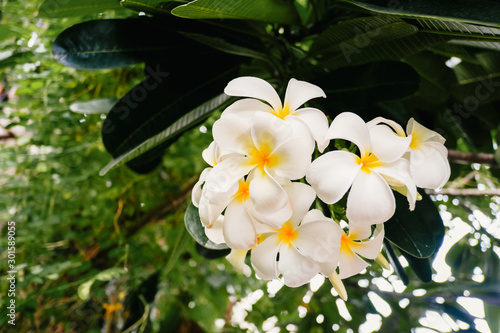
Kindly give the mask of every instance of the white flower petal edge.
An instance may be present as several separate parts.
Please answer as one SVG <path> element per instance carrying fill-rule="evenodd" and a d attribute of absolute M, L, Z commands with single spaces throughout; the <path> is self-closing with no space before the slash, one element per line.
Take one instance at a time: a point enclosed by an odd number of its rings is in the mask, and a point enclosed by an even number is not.
<path fill-rule="evenodd" d="M 230 81 L 224 90 L 224 93 L 230 96 L 247 97 L 259 99 L 263 100 L 269 103 L 276 110 L 282 107 L 281 100 L 279 96 L 276 92 L 274 88 L 266 81 L 262 79 L 254 77 L 250 77 L 246 76 L 237 78 Z"/>
<path fill-rule="evenodd" d="M 289 81 L 287 88 L 284 100 L 284 105 L 288 106 L 289 109 L 294 111 L 298 109 L 301 105 L 310 100 L 316 98 L 321 97 L 325 98 L 326 96 L 323 90 L 319 87 L 313 84 L 309 83 L 305 81 L 300 81 L 293 78 Z"/>
<path fill-rule="evenodd" d="M 363 119 L 356 114 L 349 112 L 343 112 L 336 116 L 332 122 L 326 134 L 325 140 L 342 139 L 352 142 L 360 149 L 360 156 L 365 156 L 365 152 L 371 152 L 371 145 L 372 145 L 369 131 L 367 126 Z"/>
<path fill-rule="evenodd" d="M 249 214 L 244 202 L 238 200 L 234 200 L 227 206 L 224 217 L 225 222 L 223 226 L 223 230 L 225 242 L 230 248 L 235 249 L 248 250 L 254 247 L 257 242 L 257 236 L 252 217 Z"/>
<path fill-rule="evenodd" d="M 232 249 L 230 253 L 226 256 L 226 260 L 234 267 L 235 271 L 236 271 L 243 274 L 248 277 L 250 277 L 251 273 L 251 268 L 247 265 L 245 263 L 245 259 L 248 251 L 244 250 L 242 250 Z"/>

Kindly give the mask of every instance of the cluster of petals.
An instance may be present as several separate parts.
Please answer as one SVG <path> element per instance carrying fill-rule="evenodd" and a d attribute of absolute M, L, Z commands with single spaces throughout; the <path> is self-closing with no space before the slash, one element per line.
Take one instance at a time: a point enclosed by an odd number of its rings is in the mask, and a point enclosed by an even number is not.
<path fill-rule="evenodd" d="M 370 264 L 368 260 L 385 261 L 380 254 L 384 237 L 384 223 L 392 217 L 396 208 L 394 190 L 407 196 L 410 211 L 414 209 L 419 196 L 417 187 L 438 189 L 446 183 L 451 173 L 443 137 L 410 119 L 405 130 L 394 121 L 380 117 L 367 122 L 354 113 L 346 112 L 340 114 L 329 124 L 323 111 L 302 105 L 313 98 L 326 97 L 321 88 L 309 83 L 293 79 L 289 81 L 283 102 L 273 87 L 261 78 L 241 77 L 230 81 L 224 91 L 228 95 L 242 98 L 230 105 L 213 125 L 213 142 L 203 153 L 203 157 L 210 166 L 203 171 L 192 193 L 192 200 L 198 211 L 208 237 L 216 243 L 226 243 L 232 250 L 226 258 L 237 270 L 248 276 L 252 272 L 246 261 L 249 250 L 251 266 L 261 279 L 282 279 L 285 285 L 293 287 L 307 283 L 318 273 L 328 276 L 341 296 L 347 297 L 341 280 L 362 272 Z M 346 196 L 347 227 L 344 229 L 335 221 L 312 207 L 316 197 L 327 204 L 335 204 Z M 351 144 L 349 148 L 328 151 L 312 161 L 315 146 L 321 154 L 333 141 L 339 139 Z"/>

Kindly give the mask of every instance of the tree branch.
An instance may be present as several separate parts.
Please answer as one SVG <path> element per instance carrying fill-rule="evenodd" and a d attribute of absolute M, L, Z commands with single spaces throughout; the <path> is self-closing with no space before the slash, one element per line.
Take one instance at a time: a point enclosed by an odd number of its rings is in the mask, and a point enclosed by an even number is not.
<path fill-rule="evenodd" d="M 500 196 L 500 189 L 492 189 L 480 190 L 476 188 L 459 189 L 455 188 L 444 188 L 439 191 L 431 190 L 426 190 L 426 193 L 430 195 L 439 195 L 437 194 L 456 196 L 492 196 L 496 195 Z"/>
<path fill-rule="evenodd" d="M 448 150 L 448 160 L 453 163 L 464 164 L 470 164 L 474 163 L 485 164 L 496 167 L 500 167 L 499 166 L 495 159 L 494 154 L 480 153 L 470 153 L 462 152 L 454 150 Z"/>

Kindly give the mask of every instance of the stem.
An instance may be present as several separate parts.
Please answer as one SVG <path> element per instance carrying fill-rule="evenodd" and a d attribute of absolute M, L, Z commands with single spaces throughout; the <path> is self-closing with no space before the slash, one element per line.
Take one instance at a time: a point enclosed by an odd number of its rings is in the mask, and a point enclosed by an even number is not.
<path fill-rule="evenodd" d="M 494 154 L 480 153 L 470 153 L 462 152 L 454 150 L 448 150 L 448 160 L 453 163 L 464 164 L 470 164 L 474 163 L 485 164 L 497 167 L 500 165 L 496 162 Z"/>

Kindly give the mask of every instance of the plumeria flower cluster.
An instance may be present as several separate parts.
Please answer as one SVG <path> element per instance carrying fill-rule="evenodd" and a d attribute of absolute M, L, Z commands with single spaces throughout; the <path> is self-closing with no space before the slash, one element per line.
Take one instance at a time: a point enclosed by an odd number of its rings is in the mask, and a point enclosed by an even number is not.
<path fill-rule="evenodd" d="M 316 108 L 301 106 L 312 99 L 326 97 L 322 89 L 308 82 L 290 79 L 283 102 L 269 82 L 253 77 L 241 77 L 230 81 L 224 91 L 228 96 L 243 97 L 224 110 L 220 118 L 213 125 L 213 141 L 203 153 L 203 158 L 210 166 L 203 171 L 192 193 L 193 204 L 198 208 L 201 221 L 209 238 L 216 243 L 226 243 L 232 250 L 226 258 L 239 271 L 249 277 L 252 268 L 245 261 L 250 251 L 250 262 L 257 276 L 263 279 L 282 279 L 285 285 L 295 287 L 308 283 L 317 273 L 327 276 L 342 298 L 348 298 L 341 280 L 362 272 L 370 263 L 366 260 L 375 260 L 388 269 L 388 262 L 381 254 L 385 223 L 395 212 L 394 190 L 408 197 L 409 209 L 413 210 L 418 199 L 417 187 L 437 189 L 446 183 L 451 173 L 443 137 L 410 119 L 405 130 L 394 121 L 380 117 L 367 122 L 354 113 L 344 112 L 335 117 L 330 125 L 325 113 Z M 347 194 L 345 216 L 341 219 L 328 217 L 332 214 L 313 208 L 337 204 Z M 342 147 L 323 153 L 327 147 L 337 146 L 338 141 L 345 143 Z M 315 205 L 320 199 L 325 205 Z"/>

